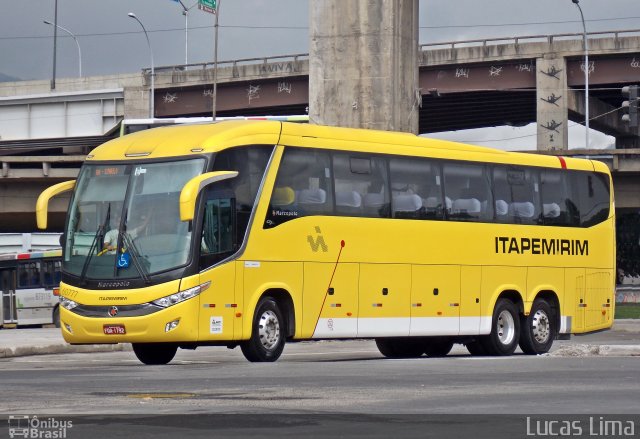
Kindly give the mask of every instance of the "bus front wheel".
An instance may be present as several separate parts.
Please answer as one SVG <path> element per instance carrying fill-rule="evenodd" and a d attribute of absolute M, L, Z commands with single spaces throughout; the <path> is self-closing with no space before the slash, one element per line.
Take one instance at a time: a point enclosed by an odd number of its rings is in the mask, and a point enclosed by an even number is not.
<path fill-rule="evenodd" d="M 277 360 L 283 352 L 285 341 L 284 331 L 285 333 L 284 323 L 281 312 L 277 303 L 272 297 L 264 297 L 258 304 L 254 318 L 251 338 L 241 344 L 241 350 L 246 359 L 252 362 L 273 362 Z"/>
<path fill-rule="evenodd" d="M 497 356 L 504 356 L 511 355 L 515 350 L 518 344 L 520 336 L 520 321 L 518 309 L 513 302 L 505 298 L 501 298 L 496 303 L 492 319 L 492 328 L 490 334 L 482 338 L 482 345 L 487 354 Z"/>
<path fill-rule="evenodd" d="M 169 363 L 174 357 L 177 351 L 178 346 L 174 344 L 164 343 L 133 343 L 132 346 L 136 356 L 144 365 L 164 365 Z"/>
<path fill-rule="evenodd" d="M 530 315 L 521 317 L 521 334 L 519 343 L 520 347 L 525 354 L 533 355 L 547 353 L 552 346 L 557 329 L 551 308 L 548 302 L 542 299 L 536 299 L 533 304 Z"/>
<path fill-rule="evenodd" d="M 60 318 L 60 313 L 59 306 L 56 306 L 53 311 L 52 318 L 52 322 L 56 328 L 60 328 L 61 327 Z"/>

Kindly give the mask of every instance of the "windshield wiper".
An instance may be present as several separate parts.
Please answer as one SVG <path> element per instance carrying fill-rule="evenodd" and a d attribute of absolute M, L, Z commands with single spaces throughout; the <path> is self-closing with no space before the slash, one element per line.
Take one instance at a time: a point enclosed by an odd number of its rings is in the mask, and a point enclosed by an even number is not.
<path fill-rule="evenodd" d="M 86 282 L 85 278 L 89 265 L 94 253 L 94 249 L 97 253 L 97 246 L 101 244 L 98 241 L 99 236 L 101 242 L 103 240 L 104 232 L 105 231 L 110 218 L 110 214 L 111 204 L 109 203 L 106 214 L 104 224 L 99 225 L 91 245 L 83 266 L 80 277 L 80 282 L 84 284 Z"/>
<path fill-rule="evenodd" d="M 102 235 L 104 231 L 103 225 L 100 225 L 97 230 L 88 252 L 87 257 L 83 265 L 80 277 L 80 281 L 83 285 L 85 282 L 85 277 L 88 270 L 89 265 L 94 253 L 97 249 L 98 243 L 98 237 Z"/>
<path fill-rule="evenodd" d="M 123 242 L 128 250 L 134 265 L 136 269 L 142 277 L 146 285 L 150 285 L 151 281 L 146 270 L 146 269 L 141 261 L 141 257 L 138 250 L 131 237 L 128 233 L 124 232 L 122 235 Z"/>

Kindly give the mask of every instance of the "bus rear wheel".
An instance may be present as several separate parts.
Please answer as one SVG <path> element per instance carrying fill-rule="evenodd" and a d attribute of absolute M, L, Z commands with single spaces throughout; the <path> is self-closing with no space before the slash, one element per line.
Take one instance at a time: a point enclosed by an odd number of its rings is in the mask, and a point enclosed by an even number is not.
<path fill-rule="evenodd" d="M 438 339 L 431 341 L 426 342 L 424 351 L 427 356 L 432 358 L 439 357 L 443 357 L 447 355 L 452 350 L 453 346 L 453 342 L 445 338 L 446 339 Z"/>
<path fill-rule="evenodd" d="M 487 355 L 487 353 L 483 346 L 483 345 L 479 339 L 474 340 L 466 343 L 465 345 L 470 354 L 474 356 L 482 356 Z"/>
<path fill-rule="evenodd" d="M 521 316 L 521 332 L 519 344 L 521 349 L 525 354 L 534 355 L 546 353 L 550 350 L 557 330 L 553 313 L 549 304 L 546 300 L 540 299 L 536 299 L 533 304 L 529 316 Z"/>
<path fill-rule="evenodd" d="M 164 365 L 169 363 L 174 357 L 177 351 L 178 345 L 167 343 L 133 343 L 132 346 L 136 356 L 144 365 Z"/>
<path fill-rule="evenodd" d="M 424 342 L 420 340 L 416 340 L 409 338 L 376 338 L 375 341 L 378 348 L 381 354 L 388 358 L 416 358 L 421 356 L 424 352 Z"/>
<path fill-rule="evenodd" d="M 496 303 L 492 319 L 492 329 L 490 334 L 481 338 L 481 342 L 485 351 L 488 355 L 501 356 L 511 355 L 515 350 L 518 344 L 520 336 L 520 320 L 518 310 L 515 304 L 506 298 L 501 298 Z"/>
<path fill-rule="evenodd" d="M 274 362 L 279 358 L 283 351 L 285 343 L 284 330 L 284 323 L 281 312 L 277 303 L 272 297 L 264 297 L 258 304 L 254 318 L 251 338 L 241 344 L 241 349 L 243 354 L 248 361 L 255 362 Z"/>

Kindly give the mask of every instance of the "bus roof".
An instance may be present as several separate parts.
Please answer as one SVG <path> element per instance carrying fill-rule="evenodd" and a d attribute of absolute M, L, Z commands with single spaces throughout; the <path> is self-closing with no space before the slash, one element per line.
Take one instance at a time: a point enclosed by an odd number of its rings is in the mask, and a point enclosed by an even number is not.
<path fill-rule="evenodd" d="M 588 160 L 511 152 L 490 148 L 418 136 L 408 133 L 333 127 L 275 121 L 233 120 L 221 122 L 189 125 L 175 125 L 151 129 L 127 135 L 107 142 L 93 150 L 87 157 L 88 161 L 106 161 L 163 158 L 215 152 L 231 146 L 255 144 L 274 145 L 278 143 L 289 146 L 314 147 L 326 149 L 340 149 L 387 154 L 397 154 L 461 160 L 489 162 L 587 170 L 594 170 L 594 164 Z"/>
<path fill-rule="evenodd" d="M 51 250 L 35 252 L 17 253 L 4 254 L 0 254 L 0 261 L 15 260 L 22 260 L 39 259 L 53 257 L 61 257 L 62 253 L 61 249 L 53 249 Z"/>

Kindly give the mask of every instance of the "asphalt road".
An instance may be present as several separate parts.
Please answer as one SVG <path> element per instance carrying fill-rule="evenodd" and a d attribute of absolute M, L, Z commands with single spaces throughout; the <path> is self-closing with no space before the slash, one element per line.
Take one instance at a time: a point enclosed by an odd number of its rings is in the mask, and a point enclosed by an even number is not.
<path fill-rule="evenodd" d="M 168 366 L 145 366 L 139 363 L 132 352 L 50 355 L 11 358 L 0 361 L 0 379 L 3 396 L 0 402 L 0 414 L 6 415 L 43 413 L 61 415 L 94 414 L 214 414 L 237 413 L 266 414 L 533 414 L 569 413 L 574 414 L 634 414 L 640 410 L 640 359 L 635 356 L 610 356 L 592 355 L 589 351 L 561 353 L 585 343 L 640 344 L 640 334 L 608 332 L 575 338 L 568 342 L 556 342 L 554 352 L 541 356 L 516 355 L 504 358 L 470 356 L 464 347 L 457 345 L 448 357 L 393 360 L 382 358 L 372 341 L 337 341 L 288 344 L 279 362 L 258 364 L 246 362 L 239 349 L 231 350 L 222 347 L 204 347 L 194 351 L 180 351 Z"/>

